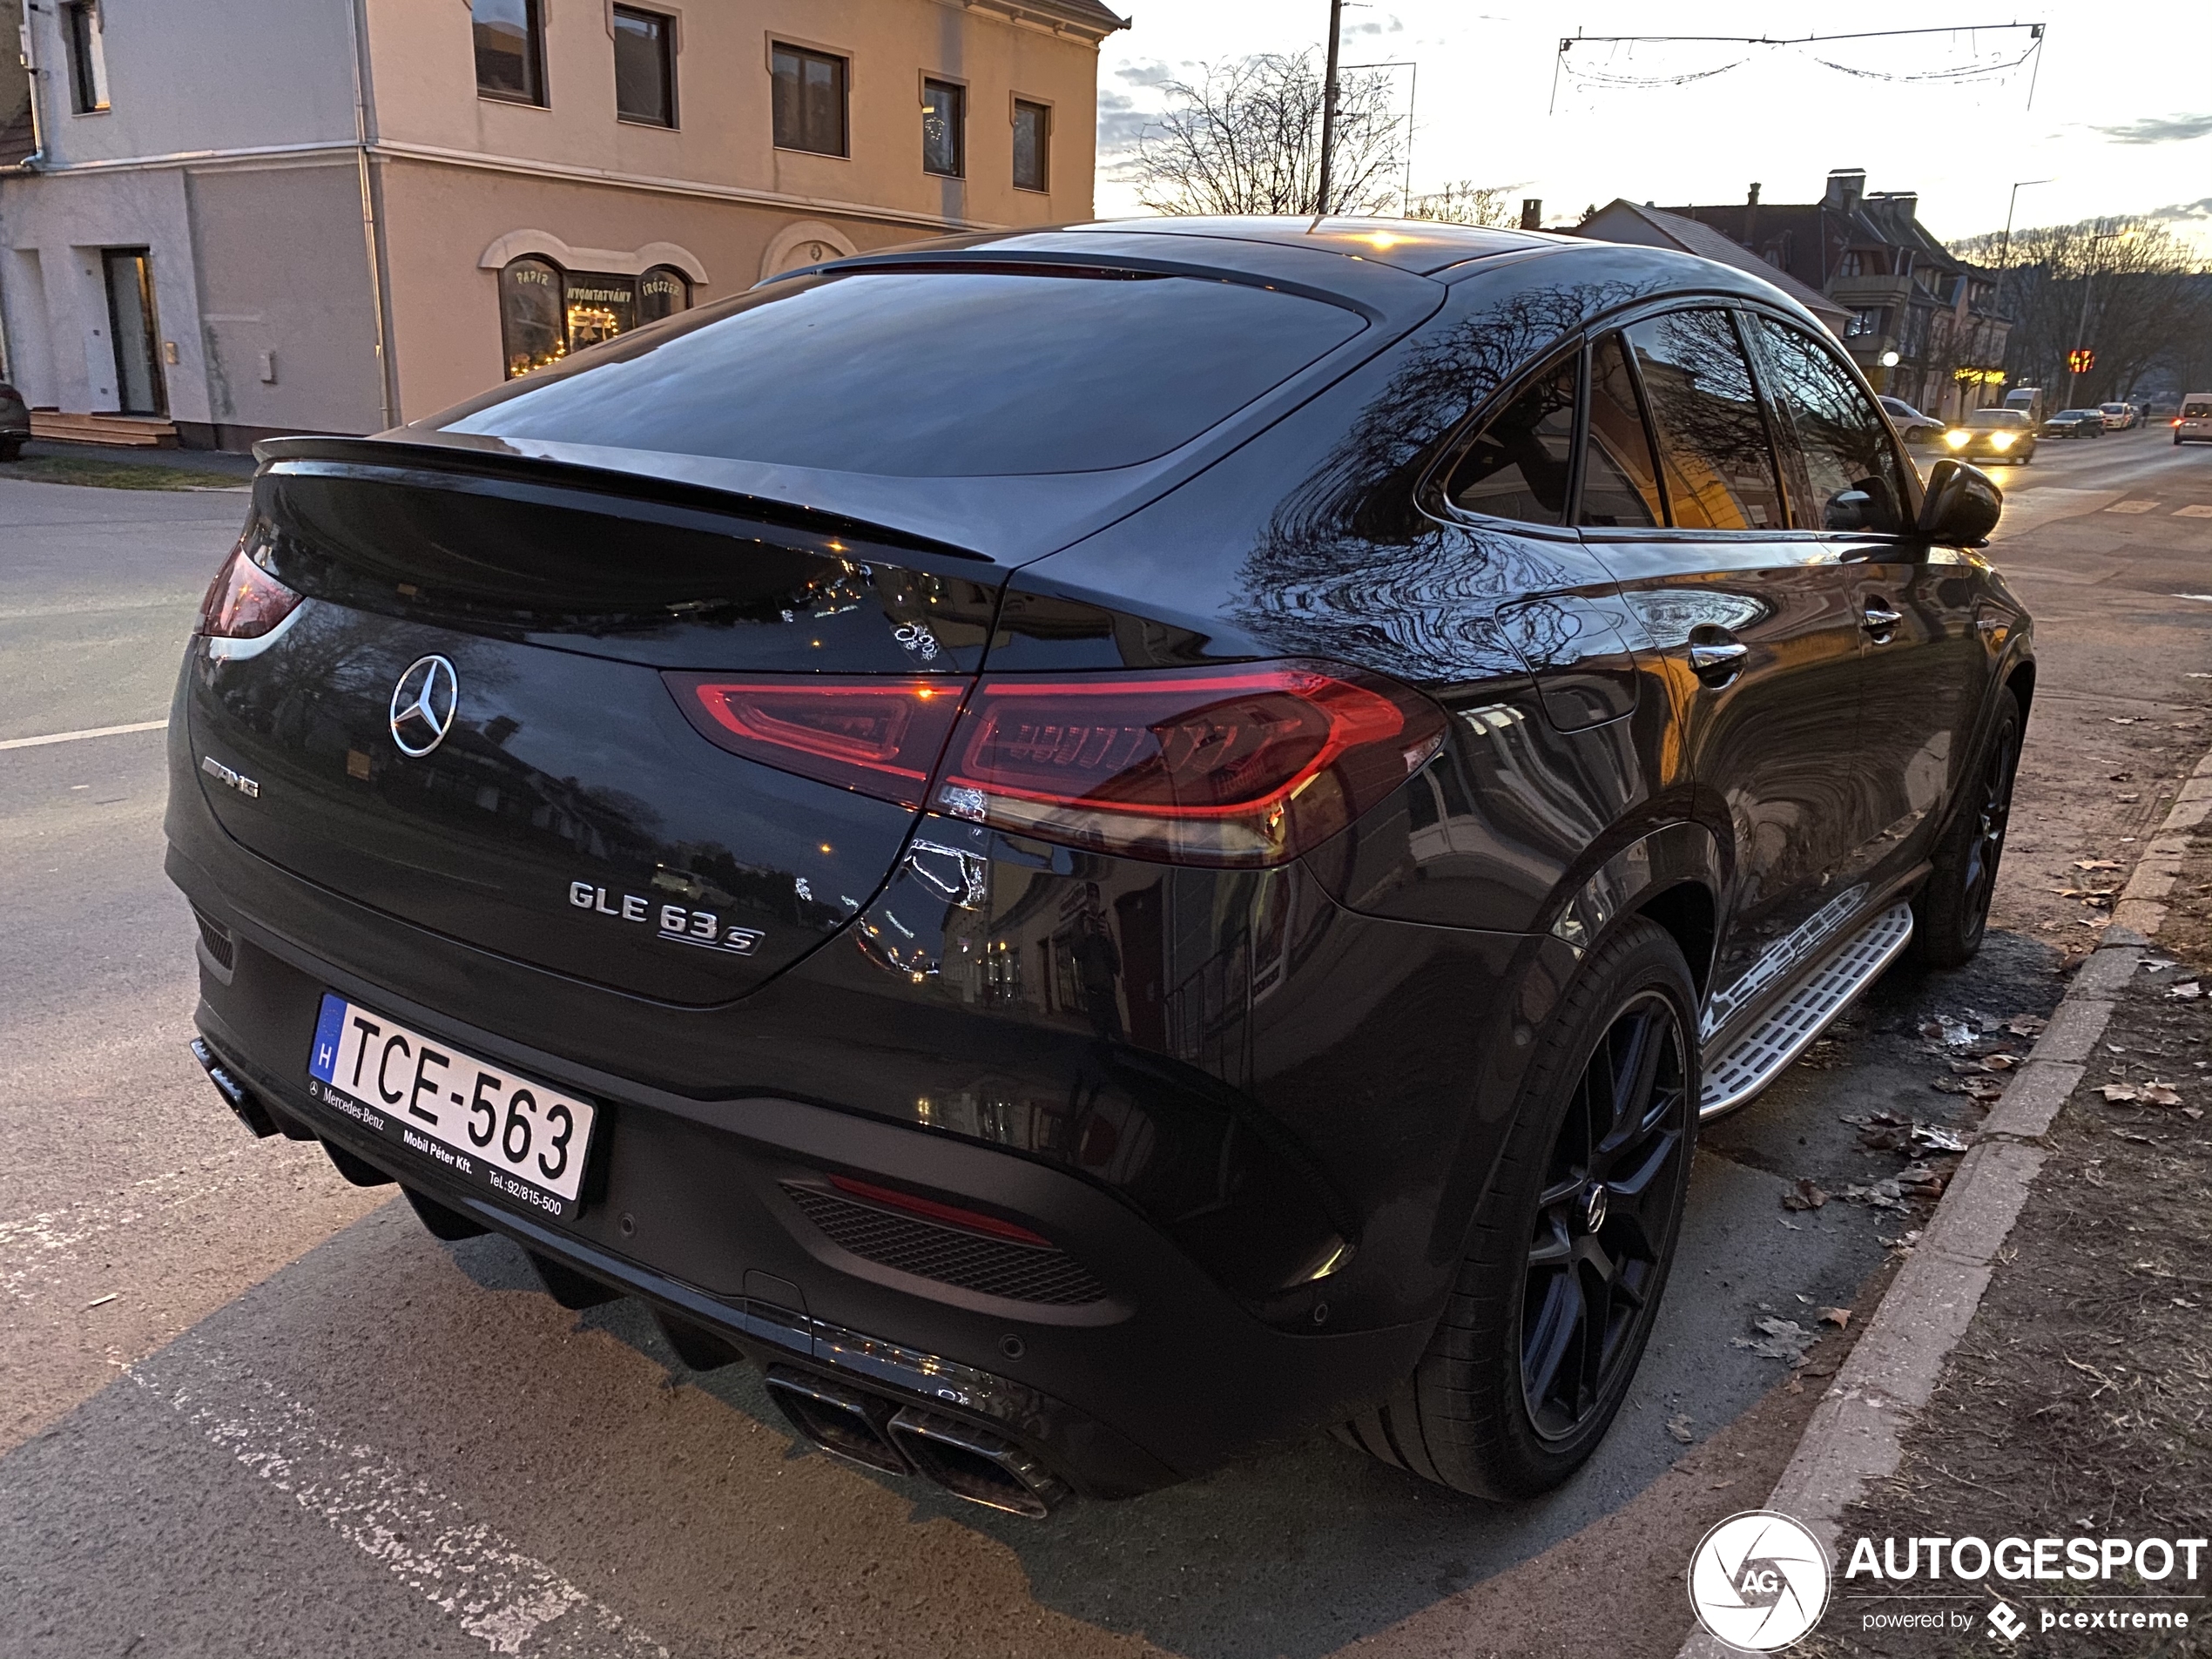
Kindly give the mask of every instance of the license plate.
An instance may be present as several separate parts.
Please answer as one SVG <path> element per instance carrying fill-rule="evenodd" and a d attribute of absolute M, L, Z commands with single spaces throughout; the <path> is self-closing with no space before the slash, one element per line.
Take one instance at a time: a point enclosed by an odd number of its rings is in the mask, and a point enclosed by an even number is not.
<path fill-rule="evenodd" d="M 575 1217 L 596 1114 L 592 1105 L 470 1055 L 333 994 L 324 995 L 310 1059 L 313 1089 L 320 1102 L 455 1177 L 562 1220 Z"/>

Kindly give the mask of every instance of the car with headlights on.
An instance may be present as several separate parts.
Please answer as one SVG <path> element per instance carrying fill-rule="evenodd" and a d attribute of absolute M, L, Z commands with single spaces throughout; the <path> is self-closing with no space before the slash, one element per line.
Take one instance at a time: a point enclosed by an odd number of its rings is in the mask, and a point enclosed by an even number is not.
<path fill-rule="evenodd" d="M 752 1359 L 798 1434 L 873 1472 L 1036 1517 L 1069 1494 L 1131 1495 L 1329 1426 L 1417 1477 L 1503 1499 L 1554 1488 L 1588 1458 L 1627 1397 L 1682 1238 L 1699 1123 L 1751 1102 L 1901 952 L 1956 967 L 1982 941 L 2034 673 L 2031 618 L 1981 550 L 2002 499 L 1985 475 L 1946 457 L 1922 482 L 1861 375 L 1815 318 L 1755 275 L 1676 253 L 1470 226 L 1303 218 L 1156 219 L 983 234 L 828 260 L 616 339 L 381 436 L 266 442 L 244 529 L 214 578 L 182 664 L 169 732 L 168 869 L 198 917 L 198 1056 L 231 1110 L 258 1133 L 320 1141 L 347 1179 L 398 1186 L 436 1238 L 503 1235 L 565 1306 L 634 1298 L 691 1370 Z"/>
<path fill-rule="evenodd" d="M 2138 406 L 2124 401 L 2112 401 L 2099 405 L 2099 412 L 2107 430 L 2130 430 L 2141 424 L 2143 418 L 2142 411 Z"/>
<path fill-rule="evenodd" d="M 1950 455 L 2025 465 L 2033 460 L 2037 441 L 2035 426 L 2027 408 L 1987 408 L 1971 411 L 1963 421 L 1945 430 L 1939 447 Z"/>
<path fill-rule="evenodd" d="M 2046 418 L 2039 430 L 2043 437 L 2076 439 L 2094 437 L 2101 438 L 2109 428 L 2101 412 L 2094 408 L 2061 409 Z"/>

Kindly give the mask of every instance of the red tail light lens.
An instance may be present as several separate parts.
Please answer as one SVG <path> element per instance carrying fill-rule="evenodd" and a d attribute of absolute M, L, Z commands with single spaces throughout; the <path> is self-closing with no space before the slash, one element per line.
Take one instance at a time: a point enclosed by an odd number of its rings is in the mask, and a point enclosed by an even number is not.
<path fill-rule="evenodd" d="M 221 567 L 204 597 L 195 631 L 201 635 L 221 638 L 253 638 L 268 633 L 300 604 L 302 596 L 283 585 L 251 560 L 242 549 L 233 553 Z"/>
<path fill-rule="evenodd" d="M 719 748 L 775 767 L 914 808 L 927 799 L 928 782 L 970 682 L 964 678 L 836 678 L 795 675 L 742 680 L 706 675 L 671 674 L 664 676 L 691 725 Z"/>
<path fill-rule="evenodd" d="M 1399 786 L 1440 746 L 1446 718 L 1438 705 L 1410 689 L 1356 670 L 1297 661 L 1103 678 L 984 678 L 969 700 L 933 796 L 938 809 L 1018 833 L 1141 858 L 1218 866 L 1265 866 L 1294 858 L 1329 838 Z"/>

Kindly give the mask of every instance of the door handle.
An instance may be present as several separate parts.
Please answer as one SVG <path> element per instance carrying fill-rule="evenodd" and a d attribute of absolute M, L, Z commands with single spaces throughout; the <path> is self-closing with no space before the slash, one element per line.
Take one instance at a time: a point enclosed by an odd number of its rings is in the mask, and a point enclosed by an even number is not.
<path fill-rule="evenodd" d="M 1690 644 L 1689 654 L 1693 671 L 1700 680 L 1710 688 L 1716 689 L 1729 683 L 1740 673 L 1749 656 L 1749 648 L 1740 643 L 1730 641 L 1726 643 L 1702 643 Z"/>
<path fill-rule="evenodd" d="M 1902 618 L 1901 614 L 1874 600 L 1869 600 L 1865 606 L 1862 625 L 1878 644 L 1890 644 L 1890 636 Z"/>

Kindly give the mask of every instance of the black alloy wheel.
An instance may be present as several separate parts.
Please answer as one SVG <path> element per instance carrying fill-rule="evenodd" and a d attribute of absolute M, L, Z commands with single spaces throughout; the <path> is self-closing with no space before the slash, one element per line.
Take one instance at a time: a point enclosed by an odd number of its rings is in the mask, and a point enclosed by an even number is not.
<path fill-rule="evenodd" d="M 1456 1285 L 1419 1368 L 1387 1399 L 1343 1426 L 1340 1436 L 1383 1460 L 1463 1493 L 1499 1500 L 1527 1499 L 1561 1485 L 1592 1455 L 1625 1399 L 1655 1321 L 1682 1226 L 1697 1124 L 1696 988 L 1677 941 L 1655 921 L 1629 917 L 1583 957 L 1534 1044 L 1509 1140 L 1474 1218 Z"/>
<path fill-rule="evenodd" d="M 1996 718 L 1977 766 L 1962 786 L 1962 797 L 1933 860 L 1933 867 L 1915 902 L 1915 954 L 1927 966 L 1945 968 L 1960 966 L 1977 954 L 1985 934 L 2005 843 L 2020 748 L 2023 721 L 2019 702 L 2009 686 L 1995 691 Z"/>
<path fill-rule="evenodd" d="M 1683 1021 L 1669 999 L 1654 989 L 1622 1008 L 1591 1055 L 1555 1139 L 1526 1259 L 1521 1308 L 1521 1368 L 1524 1401 L 1535 1432 L 1548 1443 L 1572 1440 L 1610 1393 L 1618 1372 L 1641 1351 L 1641 1326 L 1647 1321 L 1679 1216 L 1678 1190 L 1689 1111 Z"/>

